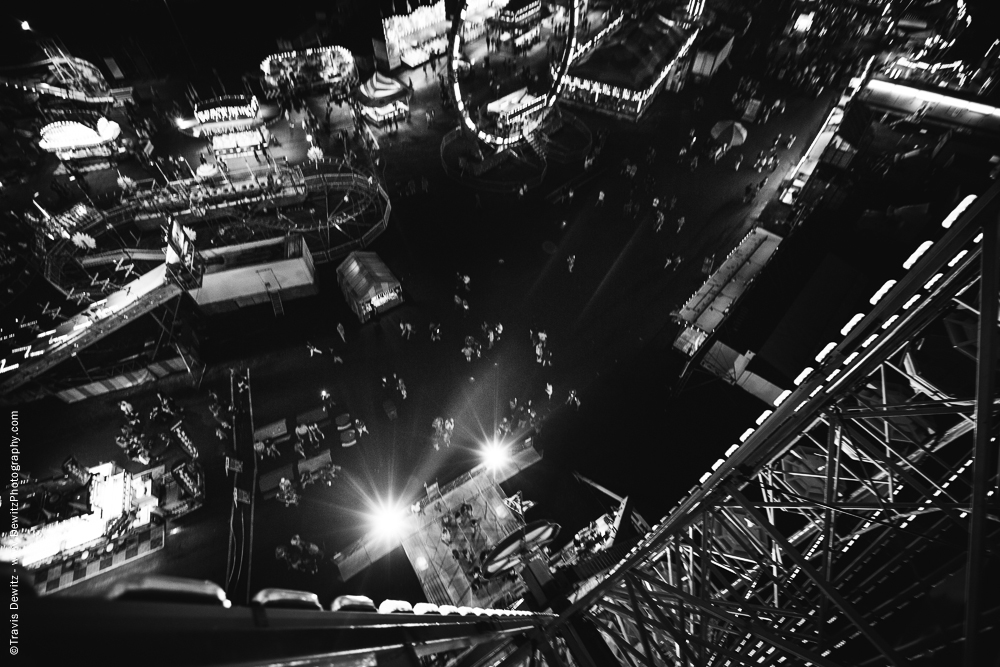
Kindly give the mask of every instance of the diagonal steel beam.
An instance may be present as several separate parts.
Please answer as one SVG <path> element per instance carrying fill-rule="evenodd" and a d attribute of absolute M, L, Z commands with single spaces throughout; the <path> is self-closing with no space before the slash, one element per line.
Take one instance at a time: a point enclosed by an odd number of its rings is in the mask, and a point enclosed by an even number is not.
<path fill-rule="evenodd" d="M 832 661 L 806 648 L 802 644 L 787 640 L 777 635 L 768 628 L 759 624 L 744 620 L 723 610 L 712 606 L 710 602 L 689 594 L 664 582 L 658 580 L 641 571 L 632 571 L 635 576 L 699 609 L 748 633 L 784 651 L 821 667 L 841 667 Z"/>
<path fill-rule="evenodd" d="M 634 621 L 637 627 L 641 642 L 646 656 L 645 661 L 650 667 L 655 667 L 648 634 L 643 619 L 643 615 L 635 594 L 631 580 L 626 576 L 625 583 L 634 613 Z"/>
<path fill-rule="evenodd" d="M 696 636 L 690 636 L 691 641 L 700 647 L 723 654 L 732 659 L 749 666 L 756 667 L 755 663 L 745 661 L 744 657 L 733 651 L 700 639 Z M 605 600 L 600 603 L 600 607 L 618 615 L 630 615 L 631 611 L 627 608 Z M 668 634 L 677 643 L 671 630 L 672 626 L 667 618 L 663 617 L 667 624 L 651 619 L 646 619 L 651 626 Z M 688 661 L 693 665 L 706 664 L 694 658 L 689 652 L 685 651 L 684 654 Z"/>
<path fill-rule="evenodd" d="M 734 486 L 726 484 L 724 488 L 744 509 L 749 515 L 771 538 L 775 543 L 816 585 L 870 641 L 882 654 L 890 664 L 897 667 L 902 663 L 892 648 L 871 626 L 846 598 L 842 596 L 830 582 L 820 575 L 802 554 L 790 544 L 780 532 L 753 508 L 743 494 Z"/>
<path fill-rule="evenodd" d="M 965 532 L 968 528 L 966 522 L 962 521 L 956 513 L 942 504 L 927 485 L 890 458 L 883 455 L 865 432 L 853 426 L 848 422 L 844 422 L 843 427 L 849 433 L 851 442 L 855 444 L 876 462 L 884 463 L 892 472 L 930 501 L 931 505 L 943 512 L 946 517 Z M 887 450 L 898 458 L 903 458 L 891 447 L 883 443 Z"/>
<path fill-rule="evenodd" d="M 980 300 L 981 313 L 979 318 L 975 426 L 974 465 L 969 544 L 966 571 L 966 614 L 964 632 L 964 666 L 973 667 L 979 658 L 979 631 L 981 623 L 980 614 L 983 596 L 981 584 L 985 558 L 985 532 L 986 494 L 992 476 L 990 467 L 992 418 L 998 350 L 997 337 L 998 303 L 997 294 L 1000 287 L 1000 267 L 997 253 L 1000 249 L 1000 221 L 993 219 L 983 225 L 983 251 L 981 255 Z"/>
<path fill-rule="evenodd" d="M 678 647 L 678 649 L 684 658 L 692 664 L 696 664 L 694 657 L 689 651 L 685 642 L 677 637 L 678 630 L 665 614 L 645 588 L 646 587 L 639 585 L 638 590 L 640 595 L 653 614 L 658 622 L 661 629 L 668 634 Z"/>
<path fill-rule="evenodd" d="M 860 408 L 844 408 L 839 412 L 846 418 L 854 419 L 861 418 L 884 418 L 905 417 L 944 414 L 973 414 L 976 409 L 973 400 L 956 400 L 958 399 L 893 405 L 878 405 Z"/>
<path fill-rule="evenodd" d="M 626 657 L 629 663 L 637 666 L 643 662 L 644 658 L 642 654 L 637 650 L 611 626 L 607 624 L 593 614 L 590 614 L 588 618 L 595 625 L 606 633 L 615 643 L 619 648 L 624 657 Z"/>

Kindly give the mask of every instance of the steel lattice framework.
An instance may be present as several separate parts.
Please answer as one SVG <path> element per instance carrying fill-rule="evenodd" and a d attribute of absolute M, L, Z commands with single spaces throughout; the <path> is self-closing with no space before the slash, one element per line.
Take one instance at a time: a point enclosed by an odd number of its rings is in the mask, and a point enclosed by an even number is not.
<path fill-rule="evenodd" d="M 960 644 L 969 666 L 988 657 L 983 634 L 997 617 L 997 602 L 984 596 L 988 580 L 984 564 L 997 545 L 995 448 L 992 416 L 995 406 L 999 184 L 974 201 L 966 200 L 943 224 L 943 237 L 920 246 L 903 267 L 909 269 L 885 294 L 873 296 L 874 309 L 854 324 L 841 342 L 820 354 L 821 366 L 801 376 L 798 388 L 762 417 L 658 526 L 597 584 L 574 601 L 546 631 L 549 635 L 580 614 L 597 627 L 623 665 L 758 665 L 929 664 Z M 936 326 L 950 330 L 955 356 L 967 358 L 967 368 L 951 368 L 975 394 L 961 395 L 936 385 L 923 370 L 917 351 Z M 964 609 L 951 616 L 928 609 L 948 584 L 965 588 Z M 918 624 L 928 613 L 937 620 L 929 631 Z"/>
<path fill-rule="evenodd" d="M 231 623 L 234 635 L 212 635 L 231 649 L 207 655 L 171 654 L 171 664 L 445 664 L 463 667 L 534 665 L 597 667 L 617 662 L 626 667 L 737 665 L 956 665 L 962 652 L 966 665 L 993 664 L 999 606 L 987 593 L 996 583 L 988 564 L 998 543 L 994 426 L 1000 238 L 1000 187 L 998 183 L 980 198 L 967 198 L 943 221 L 937 238 L 920 245 L 903 267 L 907 272 L 872 296 L 873 309 L 845 326 L 843 339 L 824 348 L 817 368 L 804 370 L 796 390 L 786 392 L 673 509 L 613 567 L 583 583 L 571 596 L 549 600 L 555 613 L 528 614 L 519 624 L 479 616 L 511 613 L 494 610 L 461 610 L 462 617 L 361 617 L 321 611 L 247 615 L 246 610 L 213 611 L 212 631 Z M 152 606 L 146 607 L 157 621 L 115 636 L 142 643 L 165 629 L 196 639 L 203 630 Z M 107 618 L 122 618 L 124 607 L 96 608 L 86 621 L 107 628 Z M 951 343 L 945 351 L 922 350 L 926 343 L 947 330 Z M 65 601 L 51 600 L 43 614 L 52 618 L 72 611 Z M 948 373 L 935 375 L 928 360 L 948 364 Z"/>

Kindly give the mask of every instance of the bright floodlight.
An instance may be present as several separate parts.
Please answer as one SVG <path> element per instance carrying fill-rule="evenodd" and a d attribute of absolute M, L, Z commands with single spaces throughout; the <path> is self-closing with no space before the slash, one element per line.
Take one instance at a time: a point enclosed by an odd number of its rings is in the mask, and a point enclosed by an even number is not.
<path fill-rule="evenodd" d="M 381 504 L 374 512 L 371 516 L 372 525 L 375 532 L 384 539 L 398 539 L 401 535 L 404 524 L 404 510 L 391 504 Z"/>
<path fill-rule="evenodd" d="M 20 25 L 22 30 L 26 31 L 30 31 L 31 29 L 30 25 L 28 21 L 24 20 L 25 21 L 22 21 Z"/>
<path fill-rule="evenodd" d="M 489 469 L 497 469 L 501 467 L 508 461 L 509 457 L 507 449 L 503 444 L 494 441 L 487 444 L 483 450 L 483 461 Z"/>

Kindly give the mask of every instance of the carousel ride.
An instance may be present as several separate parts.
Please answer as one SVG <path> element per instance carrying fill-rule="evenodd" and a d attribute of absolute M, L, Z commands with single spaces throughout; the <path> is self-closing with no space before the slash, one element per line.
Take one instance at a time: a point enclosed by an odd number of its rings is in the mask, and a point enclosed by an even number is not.
<path fill-rule="evenodd" d="M 295 91 L 302 92 L 330 92 L 336 100 L 345 98 L 358 80 L 358 72 L 353 55 L 346 48 L 339 46 L 326 46 L 297 51 L 285 52 L 268 56 L 260 65 L 262 76 L 261 80 L 268 99 Z"/>
<path fill-rule="evenodd" d="M 550 79 L 539 77 L 526 82 L 517 77 L 497 84 L 486 96 L 463 93 L 462 81 L 469 78 L 470 65 L 463 52 L 462 38 L 468 7 L 468 2 L 461 2 L 449 33 L 448 52 L 448 91 L 460 119 L 460 126 L 444 137 L 441 149 L 442 162 L 447 173 L 471 184 L 513 190 L 525 185 L 529 187 L 539 184 L 544 177 L 549 159 L 582 158 L 592 145 L 589 129 L 575 118 L 561 112 L 556 103 L 563 88 L 563 79 L 578 50 L 577 31 L 584 5 L 583 0 L 572 0 L 569 16 L 566 45 L 550 68 Z M 561 146 L 552 136 L 561 131 L 576 135 L 572 146 Z"/>

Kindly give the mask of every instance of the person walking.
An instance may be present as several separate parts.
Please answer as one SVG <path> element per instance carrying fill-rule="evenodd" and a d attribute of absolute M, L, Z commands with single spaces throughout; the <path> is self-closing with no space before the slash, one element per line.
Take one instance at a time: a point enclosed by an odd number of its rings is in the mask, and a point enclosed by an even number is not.
<path fill-rule="evenodd" d="M 568 394 L 566 402 L 567 405 L 573 405 L 575 410 L 578 410 L 581 404 L 581 402 L 577 395 L 576 389 L 571 389 Z"/>
<path fill-rule="evenodd" d="M 576 259 L 575 254 L 568 256 L 567 260 L 568 270 L 572 274 Z"/>
<path fill-rule="evenodd" d="M 595 204 L 599 207 L 603 207 L 605 199 L 605 194 L 603 190 L 600 190 L 598 194 L 597 200 L 597 204 Z"/>
<path fill-rule="evenodd" d="M 546 383 L 545 388 L 545 392 L 547 396 L 547 397 L 550 401 L 552 396 L 553 391 L 553 387 L 551 383 Z"/>
<path fill-rule="evenodd" d="M 341 337 L 343 342 L 346 343 L 346 340 L 345 329 L 342 323 L 338 323 L 337 327 L 337 331 L 340 336 Z"/>

